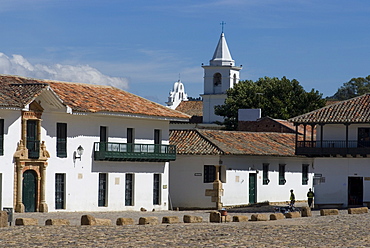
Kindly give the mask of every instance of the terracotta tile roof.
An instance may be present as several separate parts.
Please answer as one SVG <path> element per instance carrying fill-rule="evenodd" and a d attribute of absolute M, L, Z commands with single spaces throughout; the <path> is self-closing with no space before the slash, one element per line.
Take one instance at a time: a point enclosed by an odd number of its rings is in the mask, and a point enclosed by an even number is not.
<path fill-rule="evenodd" d="M 231 131 L 215 130 L 198 129 L 194 130 L 170 130 L 170 144 L 177 146 L 177 154 L 184 154 L 193 155 L 197 154 L 206 155 L 216 155 L 220 154 L 227 155 L 245 155 L 268 156 L 295 156 L 295 134 L 287 133 L 274 133 L 252 132 Z"/>
<path fill-rule="evenodd" d="M 0 106 L 22 108 L 43 91 L 48 85 L 44 83 L 37 82 L 34 80 L 29 80 L 29 83 L 25 83 L 22 79 L 17 77 L 0 75 Z"/>
<path fill-rule="evenodd" d="M 291 122 L 287 120 L 275 119 L 274 120 L 282 125 L 287 126 L 285 127 L 289 128 L 295 132 L 296 128 L 294 124 L 294 123 Z M 311 125 L 307 125 L 306 128 L 306 136 L 309 137 L 311 136 L 312 132 L 312 127 Z M 302 135 L 304 134 L 304 125 L 299 125 L 298 128 L 298 133 Z M 314 134 L 316 133 L 316 129 L 314 127 Z"/>
<path fill-rule="evenodd" d="M 201 101 L 183 101 L 177 106 L 176 110 L 187 114 L 191 116 L 203 116 L 203 102 Z"/>
<path fill-rule="evenodd" d="M 325 103 L 326 107 L 327 105 L 331 105 L 342 101 L 339 100 L 327 99 L 326 101 L 326 105 Z"/>
<path fill-rule="evenodd" d="M 218 147 L 214 145 L 206 139 L 196 130 L 170 130 L 170 144 L 176 145 L 177 154 L 182 154 L 203 155 L 207 155 L 224 154 Z"/>
<path fill-rule="evenodd" d="M 109 86 L 104 86 L 79 83 L 72 83 L 33 79 L 16 76 L 0 75 L 0 105 L 7 106 L 17 105 L 21 107 L 28 103 L 43 90 L 49 86 L 63 102 L 64 104 L 69 106 L 73 111 L 82 112 L 110 112 L 149 116 L 161 117 L 179 119 L 188 119 L 191 117 L 178 111 L 172 110 L 166 107 L 120 89 Z"/>
<path fill-rule="evenodd" d="M 370 122 L 370 94 L 366 94 L 361 96 L 329 105 L 317 110 L 295 117 L 289 120 L 295 123 L 305 123 L 310 124 L 321 123 L 325 124 L 334 123 L 366 123 Z"/>

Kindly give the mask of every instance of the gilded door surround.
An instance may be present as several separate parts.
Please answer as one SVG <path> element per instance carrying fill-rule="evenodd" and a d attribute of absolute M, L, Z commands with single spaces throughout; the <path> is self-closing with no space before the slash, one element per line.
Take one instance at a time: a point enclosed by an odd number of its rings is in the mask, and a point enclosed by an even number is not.
<path fill-rule="evenodd" d="M 42 107 L 38 103 L 34 102 L 31 105 L 31 111 L 22 111 L 22 122 L 21 120 L 22 130 L 21 139 L 18 144 L 17 149 L 13 156 L 15 165 L 15 184 L 14 188 L 15 190 L 14 194 L 15 200 L 15 212 L 23 213 L 25 210 L 24 205 L 22 201 L 23 173 L 27 170 L 32 170 L 36 172 L 37 176 L 37 182 L 36 211 L 39 212 L 48 212 L 48 206 L 46 202 L 45 196 L 46 188 L 46 169 L 48 165 L 47 159 L 50 158 L 49 152 L 46 149 L 44 141 L 41 142 L 40 147 L 40 155 L 38 159 L 32 159 L 28 158 L 28 150 L 25 145 L 27 141 L 26 134 L 27 120 L 37 120 L 37 129 L 38 137 L 41 137 L 41 123 Z"/>

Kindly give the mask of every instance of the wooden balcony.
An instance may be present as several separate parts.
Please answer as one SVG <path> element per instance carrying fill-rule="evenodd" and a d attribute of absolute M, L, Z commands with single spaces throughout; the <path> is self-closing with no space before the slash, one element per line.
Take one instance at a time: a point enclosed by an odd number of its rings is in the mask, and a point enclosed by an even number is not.
<path fill-rule="evenodd" d="M 131 161 L 154 162 L 163 162 L 174 161 L 176 158 L 176 147 L 173 145 L 151 144 L 135 144 L 123 143 L 101 142 L 94 142 L 94 160 L 99 161 Z"/>
<path fill-rule="evenodd" d="M 298 141 L 296 148 L 296 155 L 303 155 L 315 157 L 326 156 L 334 156 L 338 155 L 343 156 L 349 155 L 354 156 L 365 156 L 370 155 L 370 141 L 361 141 L 329 140 L 324 140 L 322 141 Z"/>

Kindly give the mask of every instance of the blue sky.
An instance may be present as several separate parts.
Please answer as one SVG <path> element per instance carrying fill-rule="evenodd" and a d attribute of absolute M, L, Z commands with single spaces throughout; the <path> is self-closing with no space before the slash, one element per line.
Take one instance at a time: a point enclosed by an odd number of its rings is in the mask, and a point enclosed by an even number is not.
<path fill-rule="evenodd" d="M 170 0 L 135 1 L 123 0 L 0 0 L 0 73 L 67 81 L 96 83 L 113 85 L 149 99 L 164 104 L 173 83 L 179 79 L 179 74 L 189 96 L 196 97 L 203 92 L 203 71 L 201 64 L 208 64 L 212 56 L 221 32 L 220 22 L 226 22 L 224 29 L 230 51 L 237 65 L 243 65 L 240 78 L 255 80 L 263 76 L 297 79 L 306 90 L 316 89 L 326 96 L 333 95 L 340 86 L 354 77 L 364 77 L 370 74 L 370 1 L 364 0 L 345 1 L 341 0 L 223 0 L 216 1 Z"/>

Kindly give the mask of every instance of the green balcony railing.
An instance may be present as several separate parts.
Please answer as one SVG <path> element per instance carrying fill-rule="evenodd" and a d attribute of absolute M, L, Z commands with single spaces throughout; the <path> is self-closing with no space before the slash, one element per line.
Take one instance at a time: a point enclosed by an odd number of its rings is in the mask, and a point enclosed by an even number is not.
<path fill-rule="evenodd" d="M 103 161 L 132 161 L 155 162 L 165 162 L 172 161 L 176 160 L 176 147 L 173 145 L 151 144 L 138 144 L 124 143 L 102 142 L 94 142 L 94 160 Z"/>

